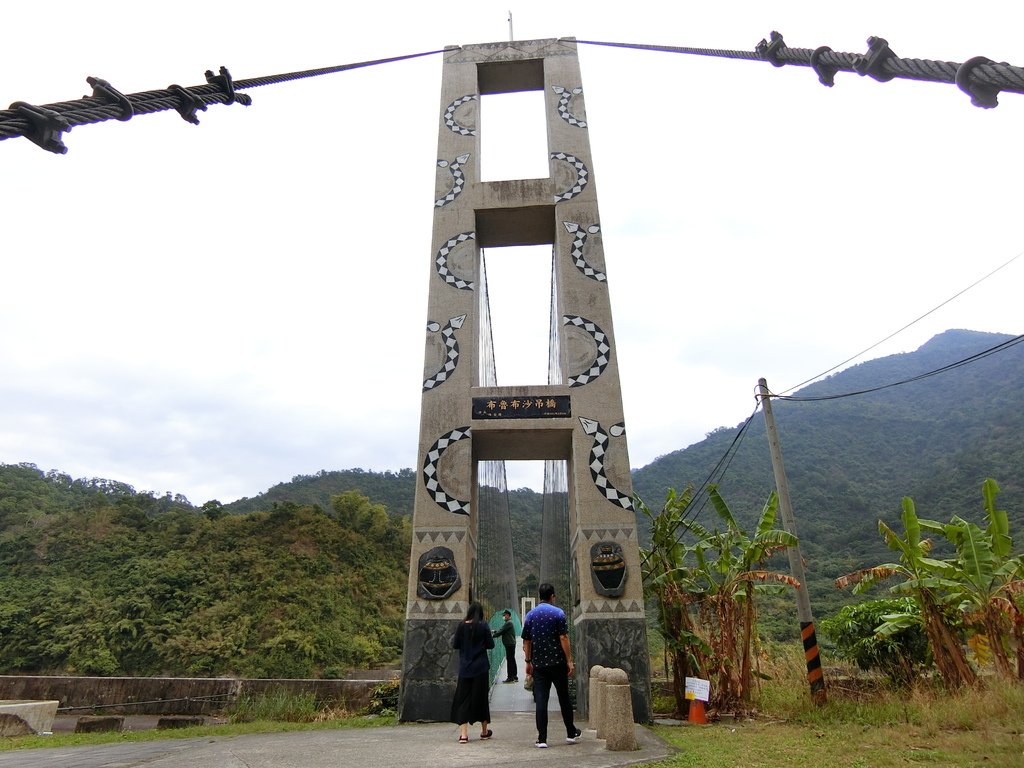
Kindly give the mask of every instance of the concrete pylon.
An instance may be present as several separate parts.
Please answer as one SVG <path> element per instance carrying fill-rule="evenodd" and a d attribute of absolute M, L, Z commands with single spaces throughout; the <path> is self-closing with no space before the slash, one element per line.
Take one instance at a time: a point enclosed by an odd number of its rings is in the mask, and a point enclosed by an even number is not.
<path fill-rule="evenodd" d="M 590 668 L 597 664 L 627 670 L 635 718 L 646 721 L 650 715 L 649 665 L 634 507 L 609 294 L 582 83 L 574 38 L 453 46 L 445 49 L 438 121 L 438 174 L 430 264 L 426 349 L 419 440 L 420 478 L 416 488 L 400 711 L 401 720 L 448 720 L 458 660 L 449 647 L 452 634 L 475 595 L 477 544 L 477 462 L 506 460 L 553 460 L 567 462 L 569 593 L 556 596 L 573 623 L 579 710 L 586 717 Z M 516 387 L 488 386 L 479 359 L 486 328 L 486 308 L 481 300 L 481 248 L 550 244 L 552 248 L 552 371 L 548 382 Z M 480 182 L 479 100 L 482 95 L 529 90 L 543 91 L 549 156 L 548 178 Z"/>

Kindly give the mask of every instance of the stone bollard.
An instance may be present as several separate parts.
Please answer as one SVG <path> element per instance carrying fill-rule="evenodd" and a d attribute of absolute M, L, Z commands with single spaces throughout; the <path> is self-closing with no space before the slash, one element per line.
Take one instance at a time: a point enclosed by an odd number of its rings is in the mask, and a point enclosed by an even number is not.
<path fill-rule="evenodd" d="M 169 715 L 158 718 L 157 727 L 158 730 L 169 729 L 175 729 L 202 726 L 205 724 L 205 718 L 201 716 Z"/>
<path fill-rule="evenodd" d="M 117 732 L 122 732 L 124 724 L 124 716 L 118 715 L 85 715 L 79 717 L 76 722 L 74 733 Z"/>
<path fill-rule="evenodd" d="M 600 729 L 600 722 L 602 711 L 601 699 L 600 697 L 601 687 L 599 678 L 601 672 L 606 668 L 597 664 L 590 668 L 589 679 L 588 702 L 588 721 L 589 729 L 596 731 Z"/>
<path fill-rule="evenodd" d="M 620 669 L 613 669 L 608 671 L 603 692 L 605 708 L 603 718 L 603 730 L 606 741 L 606 749 L 610 751 L 631 751 L 637 748 L 632 708 L 631 688 L 627 673 Z"/>

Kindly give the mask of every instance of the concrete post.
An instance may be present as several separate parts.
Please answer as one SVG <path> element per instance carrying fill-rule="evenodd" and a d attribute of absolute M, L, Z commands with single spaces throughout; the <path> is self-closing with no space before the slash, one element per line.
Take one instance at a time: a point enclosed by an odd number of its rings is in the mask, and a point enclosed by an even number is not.
<path fill-rule="evenodd" d="M 591 729 L 596 731 L 600 730 L 600 723 L 602 712 L 602 707 L 599 697 L 601 688 L 600 681 L 600 675 L 606 668 L 600 665 L 595 665 L 590 668 L 589 681 L 590 685 L 588 693 L 588 707 L 589 717 L 588 721 Z"/>
<path fill-rule="evenodd" d="M 606 749 L 610 751 L 629 751 L 637 749 L 629 678 L 626 672 L 620 669 L 612 669 L 605 673 L 603 696 L 604 701 L 603 730 L 606 741 Z"/>

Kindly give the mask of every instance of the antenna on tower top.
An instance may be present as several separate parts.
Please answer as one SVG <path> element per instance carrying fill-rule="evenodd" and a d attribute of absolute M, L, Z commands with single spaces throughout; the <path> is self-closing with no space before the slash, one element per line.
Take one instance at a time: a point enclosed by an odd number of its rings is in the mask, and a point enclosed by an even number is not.
<path fill-rule="evenodd" d="M 509 40 L 511 43 L 514 39 L 513 32 L 513 24 L 512 13 L 510 9 L 508 13 L 509 36 Z"/>

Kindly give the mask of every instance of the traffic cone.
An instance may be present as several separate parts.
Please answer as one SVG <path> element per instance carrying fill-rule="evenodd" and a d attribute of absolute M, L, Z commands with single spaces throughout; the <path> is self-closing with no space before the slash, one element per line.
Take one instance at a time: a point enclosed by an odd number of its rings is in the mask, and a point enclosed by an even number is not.
<path fill-rule="evenodd" d="M 705 712 L 704 702 L 697 699 L 693 699 L 689 701 L 688 716 L 688 722 L 698 724 L 707 724 L 708 722 Z"/>

